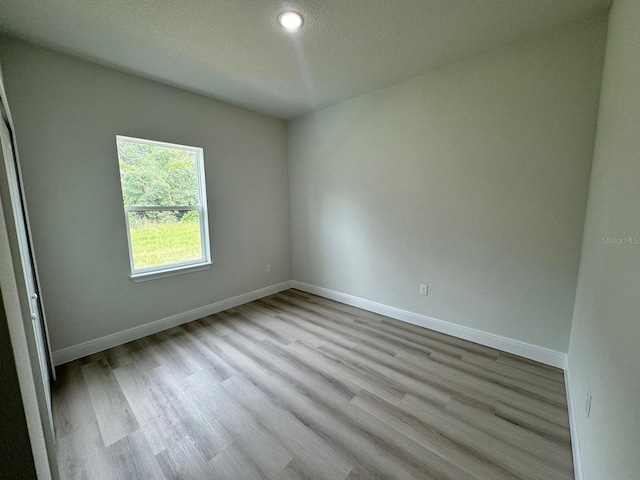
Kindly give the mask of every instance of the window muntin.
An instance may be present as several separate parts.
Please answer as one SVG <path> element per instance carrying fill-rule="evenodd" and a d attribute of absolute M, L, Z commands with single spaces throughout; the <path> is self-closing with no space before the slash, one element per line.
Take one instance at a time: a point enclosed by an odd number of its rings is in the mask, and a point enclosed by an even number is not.
<path fill-rule="evenodd" d="M 186 146 L 122 136 L 116 136 L 121 183 L 128 238 L 132 277 L 148 277 L 155 273 L 190 271 L 187 267 L 197 267 L 210 264 L 209 242 L 203 155 L 202 148 Z"/>

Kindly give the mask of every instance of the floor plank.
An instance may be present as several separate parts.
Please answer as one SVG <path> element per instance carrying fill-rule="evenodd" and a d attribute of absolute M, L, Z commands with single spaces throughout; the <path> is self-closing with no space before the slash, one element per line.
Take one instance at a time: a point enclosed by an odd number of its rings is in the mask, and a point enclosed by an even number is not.
<path fill-rule="evenodd" d="M 120 388 L 105 357 L 82 366 L 83 377 L 87 386 L 104 445 L 108 446 L 140 428 L 123 393 Z"/>

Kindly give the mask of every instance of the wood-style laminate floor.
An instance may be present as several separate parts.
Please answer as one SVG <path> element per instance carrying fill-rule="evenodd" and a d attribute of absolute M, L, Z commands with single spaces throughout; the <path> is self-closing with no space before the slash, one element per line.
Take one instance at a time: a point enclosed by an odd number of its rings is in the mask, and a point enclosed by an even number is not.
<path fill-rule="evenodd" d="M 53 395 L 58 457 L 62 479 L 185 479 L 281 480 L 297 479 L 356 480 L 366 479 L 557 480 L 574 478 L 563 373 L 557 369 L 305 293 L 291 290 L 67 364 L 59 369 L 59 378 Z"/>

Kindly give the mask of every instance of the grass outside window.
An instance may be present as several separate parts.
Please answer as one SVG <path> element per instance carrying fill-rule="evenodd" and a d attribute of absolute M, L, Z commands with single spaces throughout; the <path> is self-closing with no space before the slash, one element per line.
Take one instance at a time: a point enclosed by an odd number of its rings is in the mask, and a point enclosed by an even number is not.
<path fill-rule="evenodd" d="M 134 266 L 137 270 L 160 265 L 164 265 L 192 261 L 202 258 L 200 235 L 200 225 L 197 219 L 185 219 L 172 223 L 149 222 L 131 222 L 130 227 L 131 244 Z"/>

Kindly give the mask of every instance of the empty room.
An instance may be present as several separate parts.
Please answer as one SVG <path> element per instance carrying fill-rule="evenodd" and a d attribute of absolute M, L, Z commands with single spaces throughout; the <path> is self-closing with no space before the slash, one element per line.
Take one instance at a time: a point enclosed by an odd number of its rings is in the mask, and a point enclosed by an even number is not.
<path fill-rule="evenodd" d="M 640 480 L 640 2 L 636 0 L 318 0 L 282 1 L 0 0 L 0 307 L 0 479 L 77 480 L 155 479 L 294 480 L 428 479 L 433 480 Z"/>

